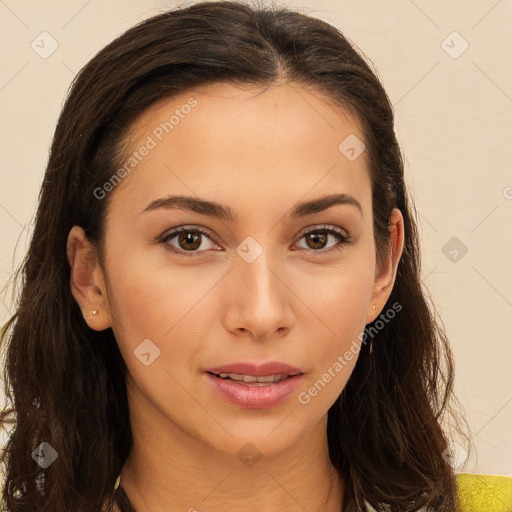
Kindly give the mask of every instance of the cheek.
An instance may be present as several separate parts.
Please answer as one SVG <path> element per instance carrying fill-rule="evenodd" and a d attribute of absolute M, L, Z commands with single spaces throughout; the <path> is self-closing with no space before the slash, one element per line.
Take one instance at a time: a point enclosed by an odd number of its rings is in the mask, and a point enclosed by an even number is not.
<path fill-rule="evenodd" d="M 301 279 L 297 278 L 294 289 L 299 296 L 303 298 L 318 325 L 319 332 L 330 333 L 336 340 L 342 340 L 363 328 L 366 322 L 367 309 L 373 292 L 374 278 L 374 270 L 371 258 L 362 254 L 360 257 L 351 257 L 335 268 L 328 271 L 324 268 L 318 270 L 314 273 L 301 273 Z"/>
<path fill-rule="evenodd" d="M 325 407 L 330 406 L 344 387 L 357 361 L 366 320 L 367 311 L 373 289 L 374 279 L 373 260 L 369 252 L 358 254 L 354 252 L 353 257 L 347 258 L 342 265 L 328 272 L 324 269 L 314 275 L 302 280 L 302 284 L 297 289 L 301 297 L 307 297 L 306 302 L 311 315 L 304 325 L 311 339 L 311 343 L 306 344 L 305 360 L 312 362 L 313 370 L 308 380 L 305 400 L 321 394 L 317 402 Z"/>
<path fill-rule="evenodd" d="M 140 372 L 140 361 L 135 358 L 145 345 L 153 357 L 153 352 L 159 355 L 151 365 L 152 370 L 162 367 L 181 372 L 180 368 L 191 368 L 201 351 L 211 312 L 209 293 L 215 289 L 214 285 L 220 276 L 197 272 L 190 268 L 181 271 L 173 266 L 162 266 L 161 262 L 156 264 L 145 255 L 132 252 L 128 257 L 118 259 L 122 263 L 109 269 L 109 281 L 111 285 L 108 292 L 112 318 L 112 329 L 123 357 L 135 378 Z M 153 379 L 157 374 L 152 371 Z"/>
<path fill-rule="evenodd" d="M 302 359 L 310 361 L 311 371 L 297 397 L 300 404 L 308 406 L 309 414 L 324 414 L 333 404 L 345 387 L 356 364 L 359 355 L 366 316 L 367 294 L 362 291 L 362 287 L 345 287 L 341 286 L 333 290 L 329 301 L 325 302 L 318 310 L 322 312 L 322 325 L 310 327 L 312 342 L 306 349 Z"/>
<path fill-rule="evenodd" d="M 170 265 L 163 265 L 159 249 L 152 248 L 148 250 L 117 251 L 117 256 L 113 256 L 108 273 L 110 286 L 108 292 L 114 324 L 125 335 L 143 337 L 154 336 L 160 338 L 172 329 L 205 292 L 204 282 L 190 270 L 184 271 Z M 114 263 L 116 257 L 118 264 Z"/>

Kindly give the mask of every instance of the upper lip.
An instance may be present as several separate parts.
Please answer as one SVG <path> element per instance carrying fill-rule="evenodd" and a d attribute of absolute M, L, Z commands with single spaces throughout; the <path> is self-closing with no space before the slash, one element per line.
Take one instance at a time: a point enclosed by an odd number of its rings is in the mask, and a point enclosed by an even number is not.
<path fill-rule="evenodd" d="M 261 376 L 266 376 L 282 374 L 293 375 L 303 373 L 301 369 L 292 366 L 285 363 L 279 362 L 254 363 L 248 362 L 239 362 L 213 367 L 208 369 L 207 372 L 218 374 L 225 373 L 234 373 L 242 375 Z"/>

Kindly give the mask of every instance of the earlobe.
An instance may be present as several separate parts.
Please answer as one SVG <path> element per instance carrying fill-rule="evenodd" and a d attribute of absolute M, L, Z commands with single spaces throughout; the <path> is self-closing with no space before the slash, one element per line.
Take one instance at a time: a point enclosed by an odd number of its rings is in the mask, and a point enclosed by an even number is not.
<path fill-rule="evenodd" d="M 383 261 L 377 270 L 373 292 L 370 304 L 377 305 L 377 308 L 369 308 L 367 315 L 367 323 L 373 322 L 378 315 L 391 294 L 396 279 L 397 269 L 405 247 L 403 215 L 398 208 L 394 208 L 391 214 L 388 226 L 390 235 L 389 240 L 389 248 L 386 259 Z"/>
<path fill-rule="evenodd" d="M 100 331 L 110 327 L 110 319 L 108 303 L 102 271 L 98 261 L 96 247 L 87 238 L 83 229 L 79 226 L 73 226 L 68 236 L 67 245 L 67 256 L 70 267 L 70 283 L 71 291 L 81 310 L 84 318 L 90 328 Z"/>

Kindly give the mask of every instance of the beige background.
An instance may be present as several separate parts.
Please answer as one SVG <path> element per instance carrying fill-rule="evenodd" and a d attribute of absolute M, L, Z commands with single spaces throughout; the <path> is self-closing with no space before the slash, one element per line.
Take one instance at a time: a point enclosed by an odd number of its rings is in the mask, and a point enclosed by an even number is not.
<path fill-rule="evenodd" d="M 476 452 L 457 470 L 512 475 L 512 337 L 510 333 L 512 314 L 511 224 L 512 210 L 512 69 L 509 62 L 512 45 L 512 2 L 508 0 L 451 1 L 395 0 L 390 2 L 346 0 L 311 0 L 282 3 L 317 16 L 337 26 L 371 58 L 396 109 L 396 130 L 406 156 L 406 175 L 421 219 L 424 283 L 429 287 L 452 342 L 457 367 L 456 388 L 475 437 Z M 24 255 L 51 139 L 63 100 L 74 74 L 103 46 L 138 21 L 172 7 L 180 2 L 140 0 L 83 0 L 32 2 L 24 0 L 0 0 L 0 104 L 2 115 L 0 142 L 0 288 Z M 46 30 L 59 46 L 48 58 L 43 58 L 31 48 L 32 41 L 51 50 L 49 37 L 39 35 Z M 0 295 L 0 322 L 5 322 L 12 307 L 9 289 Z"/>

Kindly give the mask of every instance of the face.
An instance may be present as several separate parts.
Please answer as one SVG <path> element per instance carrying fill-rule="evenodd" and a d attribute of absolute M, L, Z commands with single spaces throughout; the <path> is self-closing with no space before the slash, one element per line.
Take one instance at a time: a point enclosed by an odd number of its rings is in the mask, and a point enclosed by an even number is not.
<path fill-rule="evenodd" d="M 346 384 L 355 365 L 364 325 L 378 316 L 392 288 L 396 266 L 377 267 L 372 224 L 371 187 L 365 151 L 357 158 L 342 142 L 350 136 L 356 156 L 364 136 L 356 120 L 316 92 L 294 85 L 274 85 L 265 90 L 217 83 L 157 103 L 137 120 L 129 137 L 130 148 L 118 177 L 96 194 L 108 204 L 104 267 L 95 266 L 96 295 L 83 283 L 84 292 L 100 311 L 86 320 L 93 329 L 112 328 L 128 370 L 127 387 L 145 416 L 225 453 L 235 453 L 248 441 L 264 454 L 282 450 L 302 439 L 322 421 Z"/>

